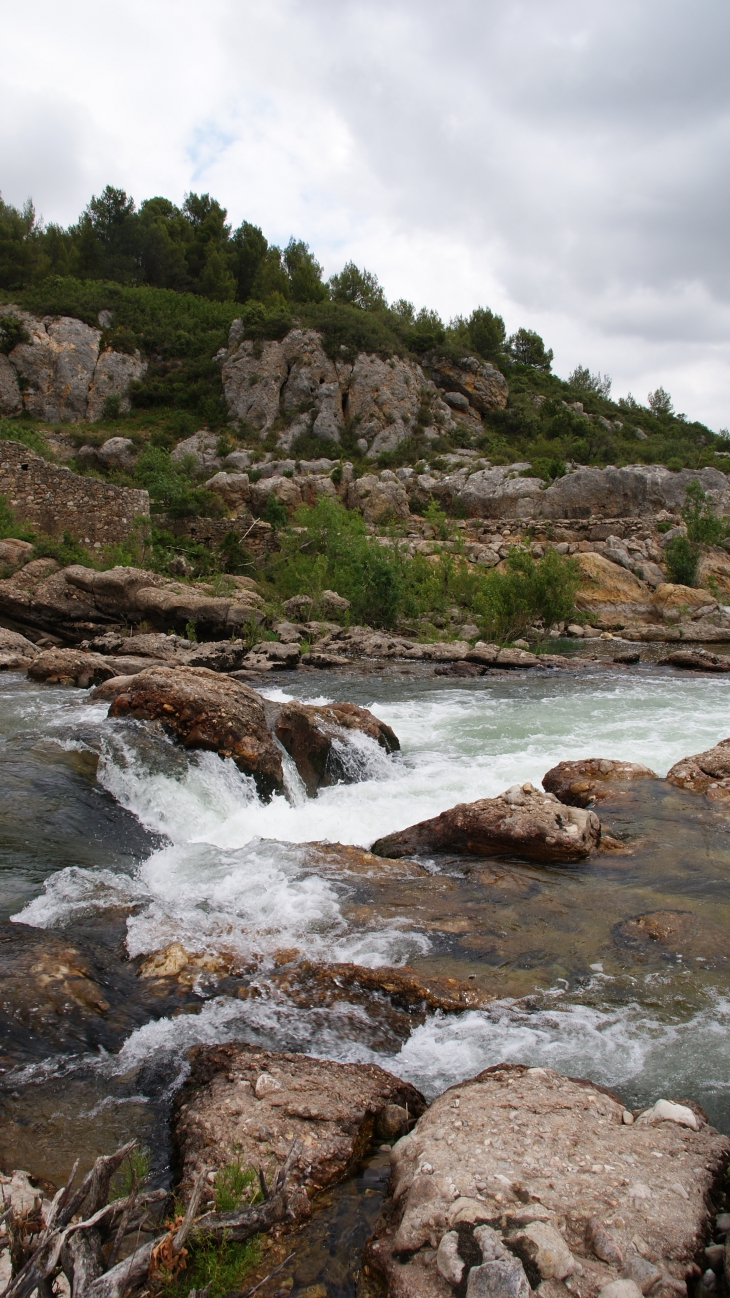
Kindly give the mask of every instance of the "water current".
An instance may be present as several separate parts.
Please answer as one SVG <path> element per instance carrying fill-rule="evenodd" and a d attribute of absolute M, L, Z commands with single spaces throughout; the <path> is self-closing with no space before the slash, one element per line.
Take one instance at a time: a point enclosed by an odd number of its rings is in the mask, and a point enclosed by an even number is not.
<path fill-rule="evenodd" d="M 349 699 L 373 709 L 400 736 L 401 752 L 389 757 L 367 738 L 343 745 L 340 758 L 351 779 L 307 800 L 295 769 L 288 765 L 286 795 L 261 803 L 250 780 L 214 754 L 186 754 L 152 726 L 107 719 L 107 709 L 77 690 L 33 685 L 15 674 L 0 680 L 0 861 L 5 1009 L 14 974 L 83 939 L 91 962 L 72 988 L 74 1005 L 86 998 L 87 1018 L 56 1002 L 56 1020 L 34 1004 L 17 1012 L 26 1028 L 8 1036 L 0 1124 L 5 1161 L 62 1176 L 82 1133 L 90 1153 L 131 1132 L 150 1140 L 159 1130 L 191 1044 L 235 1038 L 342 1060 L 374 1060 L 431 1094 L 500 1060 L 540 1063 L 614 1087 L 632 1104 L 662 1096 L 698 1098 L 718 1126 L 730 1132 L 730 826 L 703 799 L 674 791 L 660 781 L 641 782 L 601 809 L 602 820 L 627 848 L 575 868 L 457 859 L 424 862 L 417 873 L 395 861 L 368 868 L 325 844 L 361 845 L 461 802 L 492 795 L 519 780 L 536 783 L 560 759 L 602 755 L 644 762 L 661 776 L 681 756 L 710 747 L 729 733 L 728 680 L 644 666 L 457 681 L 396 671 L 276 675 L 261 690 L 269 701 Z M 493 1000 L 484 1009 L 407 1015 L 376 996 L 321 998 L 276 981 L 277 969 L 307 961 L 410 966 L 422 977 L 456 977 Z M 179 1004 L 141 999 L 129 957 L 149 956 L 173 941 L 196 953 L 226 957 L 249 971 L 247 987 L 203 973 Z M 643 945 L 630 925 L 634 916 L 658 911 L 685 914 L 680 940 Z M 94 1003 L 92 965 L 107 1008 Z"/>

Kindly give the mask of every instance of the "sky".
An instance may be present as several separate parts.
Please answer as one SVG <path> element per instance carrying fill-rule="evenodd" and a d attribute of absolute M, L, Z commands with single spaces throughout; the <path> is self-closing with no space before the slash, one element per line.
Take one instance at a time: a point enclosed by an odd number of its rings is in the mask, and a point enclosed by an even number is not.
<path fill-rule="evenodd" d="M 723 0 L 266 0 L 34 0 L 33 5 L 4 5 L 0 66 L 0 193 L 17 206 L 30 196 L 45 220 L 68 224 L 107 183 L 125 188 L 138 201 L 160 193 L 179 203 L 188 191 L 210 192 L 228 209 L 230 221 L 258 223 L 271 242 L 284 243 L 293 235 L 308 242 L 329 276 L 350 259 L 376 273 L 388 297 L 436 308 L 446 320 L 484 304 L 503 315 L 509 332 L 521 326 L 538 330 L 555 352 L 554 370 L 564 378 L 578 363 L 612 376 L 614 397 L 631 393 L 641 402 L 660 384 L 671 393 L 676 409 L 717 429 L 730 425 L 730 244 L 728 234 L 730 111 L 730 6 Z"/>

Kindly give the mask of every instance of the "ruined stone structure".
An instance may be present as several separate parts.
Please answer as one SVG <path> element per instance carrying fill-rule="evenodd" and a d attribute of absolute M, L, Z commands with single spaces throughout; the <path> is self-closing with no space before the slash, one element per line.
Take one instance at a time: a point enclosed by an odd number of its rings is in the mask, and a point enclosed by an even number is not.
<path fill-rule="evenodd" d="M 244 549 L 254 558 L 262 557 L 276 548 L 276 537 L 271 525 L 259 519 L 254 519 L 250 514 L 224 519 L 214 519 L 199 517 L 190 517 L 175 519 L 163 514 L 159 514 L 154 516 L 156 525 L 176 536 L 184 536 L 203 543 L 213 549 L 220 545 L 226 535 L 232 531 L 238 536 Z"/>
<path fill-rule="evenodd" d="M 16 518 L 51 536 L 60 536 L 66 530 L 76 539 L 93 546 L 117 543 L 129 537 L 136 516 L 149 516 L 149 496 L 147 491 L 116 486 L 92 478 L 79 476 L 67 468 L 48 463 L 41 457 L 20 443 L 2 440 L 0 444 L 0 494 L 5 496 Z"/>

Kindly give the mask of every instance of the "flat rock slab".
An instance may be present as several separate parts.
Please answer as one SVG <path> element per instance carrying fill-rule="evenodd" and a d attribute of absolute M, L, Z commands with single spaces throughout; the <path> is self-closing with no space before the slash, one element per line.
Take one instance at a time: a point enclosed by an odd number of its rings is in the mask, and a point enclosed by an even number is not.
<path fill-rule="evenodd" d="M 292 1205 L 296 1219 L 308 1217 L 311 1199 L 321 1190 L 344 1178 L 367 1151 L 374 1137 L 390 1134 L 398 1121 L 403 1126 L 422 1113 L 426 1105 L 418 1090 L 375 1065 L 336 1063 L 287 1052 L 266 1052 L 235 1042 L 217 1047 L 197 1046 L 191 1053 L 191 1073 L 175 1104 L 174 1135 L 182 1172 L 183 1193 L 188 1191 L 197 1172 L 204 1167 L 216 1170 L 234 1160 L 266 1171 L 268 1181 L 296 1142 L 298 1150 L 291 1177 Z"/>
<path fill-rule="evenodd" d="M 611 795 L 617 782 L 625 782 L 645 778 L 657 778 L 655 772 L 642 764 L 594 758 L 577 761 L 565 761 L 550 769 L 543 778 L 542 783 L 545 790 L 555 795 L 561 803 L 571 806 L 586 807 Z"/>
<path fill-rule="evenodd" d="M 489 1276 L 473 1274 L 490 1246 L 492 1258 L 519 1259 L 532 1287 L 548 1298 L 568 1298 L 565 1283 L 583 1298 L 595 1298 L 607 1284 L 626 1279 L 657 1298 L 684 1293 L 685 1273 L 700 1254 L 710 1229 L 712 1208 L 708 1195 L 723 1173 L 730 1150 L 730 1141 L 708 1126 L 697 1107 L 660 1101 L 634 1122 L 616 1096 L 591 1083 L 563 1077 L 551 1070 L 502 1063 L 443 1093 L 392 1150 L 391 1200 L 366 1254 L 368 1263 L 386 1278 L 389 1294 L 402 1298 L 451 1298 L 462 1259 L 461 1281 L 468 1280 L 467 1294 L 509 1292 L 481 1287 Z M 495 1234 L 480 1232 L 479 1223 L 487 1224 Z"/>
<path fill-rule="evenodd" d="M 511 788 L 498 797 L 455 806 L 440 815 L 378 840 L 371 847 L 374 854 L 390 857 L 410 856 L 433 852 L 452 852 L 478 856 L 510 855 L 538 861 L 573 862 L 584 859 L 598 847 L 601 831 L 600 821 L 594 812 L 582 808 L 566 807 L 551 793 L 541 793 L 528 784 Z"/>
<path fill-rule="evenodd" d="M 268 730 L 263 702 L 256 692 L 240 682 L 205 668 L 155 666 L 134 675 L 129 687 L 115 697 L 109 712 L 109 716 L 159 721 L 187 748 L 212 750 L 234 759 L 241 770 L 253 777 L 261 794 L 266 796 L 283 786 L 283 774 L 280 752 Z"/>
<path fill-rule="evenodd" d="M 713 749 L 682 759 L 669 770 L 666 777 L 668 781 L 678 787 L 692 792 L 705 794 L 710 799 L 725 805 L 730 804 L 730 738 L 719 742 Z"/>

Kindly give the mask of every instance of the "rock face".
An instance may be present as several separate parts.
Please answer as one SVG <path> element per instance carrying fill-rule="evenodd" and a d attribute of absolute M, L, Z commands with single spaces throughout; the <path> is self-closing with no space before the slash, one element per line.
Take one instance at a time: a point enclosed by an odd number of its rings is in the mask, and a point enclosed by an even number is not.
<path fill-rule="evenodd" d="M 508 385 L 502 373 L 492 365 L 473 357 L 465 356 L 457 361 L 432 353 L 424 357 L 424 368 L 437 385 L 449 394 L 461 394 L 480 415 L 507 407 Z"/>
<path fill-rule="evenodd" d="M 422 1096 L 411 1086 L 372 1064 L 341 1064 L 297 1054 L 268 1052 L 233 1043 L 217 1047 L 196 1047 L 191 1053 L 191 1074 L 176 1102 L 174 1134 L 185 1192 L 201 1167 L 218 1169 L 237 1157 L 243 1166 L 272 1167 L 272 1159 L 281 1166 L 294 1143 L 299 1147 L 291 1175 L 293 1214 L 298 1221 L 310 1215 L 310 1201 L 320 1190 L 344 1178 L 366 1151 L 374 1135 L 391 1133 L 397 1111 L 402 1129 L 425 1108 Z"/>
<path fill-rule="evenodd" d="M 572 1276 L 582 1298 L 593 1298 L 620 1280 L 616 1298 L 650 1291 L 659 1296 L 683 1292 L 686 1273 L 700 1254 L 711 1224 L 710 1191 L 723 1172 L 730 1144 L 690 1108 L 662 1100 L 634 1123 L 617 1097 L 592 1084 L 564 1077 L 550 1070 L 502 1063 L 449 1090 L 435 1100 L 411 1132 L 393 1147 L 390 1198 L 365 1258 L 386 1279 L 389 1294 L 402 1298 L 450 1298 L 451 1294 L 528 1297 L 531 1288 L 546 1296 L 564 1294 Z"/>
<path fill-rule="evenodd" d="M 356 777 L 343 758 L 342 744 L 345 732 L 354 731 L 372 738 L 389 754 L 400 748 L 399 741 L 391 728 L 367 710 L 351 703 L 336 703 L 325 706 L 313 706 L 291 701 L 283 707 L 275 722 L 275 734 L 294 761 L 310 796 L 314 795 L 319 787 L 345 782 L 352 782 Z M 337 739 L 340 745 L 332 747 Z"/>
<path fill-rule="evenodd" d="M 240 509 L 248 503 L 250 494 L 248 474 L 220 471 L 204 483 L 207 489 L 220 495 L 227 509 L 232 512 Z"/>
<path fill-rule="evenodd" d="M 371 849 L 375 855 L 397 857 L 436 852 L 458 853 L 481 856 L 514 856 L 540 861 L 573 862 L 584 859 L 598 846 L 601 830 L 599 818 L 591 811 L 572 807 L 567 809 L 550 793 L 542 794 L 529 784 L 514 786 L 498 797 L 456 806 L 438 816 L 376 841 Z"/>
<path fill-rule="evenodd" d="M 0 353 L 0 416 L 11 416 L 20 412 L 23 407 L 22 395 L 16 371 L 8 358 L 4 353 Z"/>
<path fill-rule="evenodd" d="M 611 795 L 615 783 L 647 778 L 657 778 L 655 772 L 642 764 L 595 758 L 562 762 L 547 772 L 542 781 L 545 790 L 553 794 L 565 805 L 585 808 Z"/>
<path fill-rule="evenodd" d="M 452 428 L 454 421 L 450 409 L 441 399 L 432 381 L 427 379 L 420 366 L 409 360 L 398 358 L 385 359 L 364 353 L 359 355 L 346 378 L 348 419 L 357 422 L 357 431 L 367 442 L 371 456 L 394 449 L 414 431 L 417 418 L 423 405 L 429 406 L 429 423 L 444 428 Z"/>
<path fill-rule="evenodd" d="M 597 553 L 583 553 L 575 556 L 586 580 L 576 594 L 576 607 L 602 621 L 623 624 L 632 621 L 653 622 L 657 617 L 657 608 L 652 590 L 646 583 L 620 565 Z"/>
<path fill-rule="evenodd" d="M 730 512 L 730 492 L 726 476 L 715 469 L 671 471 L 662 466 L 631 465 L 620 468 L 610 466 L 605 469 L 582 467 L 557 480 L 543 493 L 540 503 L 540 516 L 554 518 L 586 518 L 593 515 L 610 518 L 653 516 L 663 509 L 678 513 L 685 501 L 686 488 L 690 481 L 697 479 L 721 513 Z"/>
<path fill-rule="evenodd" d="M 706 794 L 711 800 L 723 803 L 730 803 L 730 738 L 721 741 L 712 749 L 683 759 L 672 767 L 667 774 L 667 780 L 676 786 L 693 792 Z"/>
<path fill-rule="evenodd" d="M 136 674 L 128 690 L 116 697 L 110 709 L 109 716 L 159 721 L 187 748 L 213 750 L 226 757 L 232 757 L 241 770 L 253 777 L 261 794 L 267 796 L 282 787 L 283 777 L 280 753 L 268 731 L 263 704 L 259 695 L 242 683 L 204 668 L 156 666 Z"/>
<path fill-rule="evenodd" d="M 138 351 L 133 354 L 120 353 L 107 348 L 98 356 L 87 398 L 86 417 L 92 423 L 102 418 L 105 399 L 109 397 L 120 397 L 120 411 L 126 413 L 131 409 L 130 395 L 132 384 L 142 379 L 148 367 Z"/>

